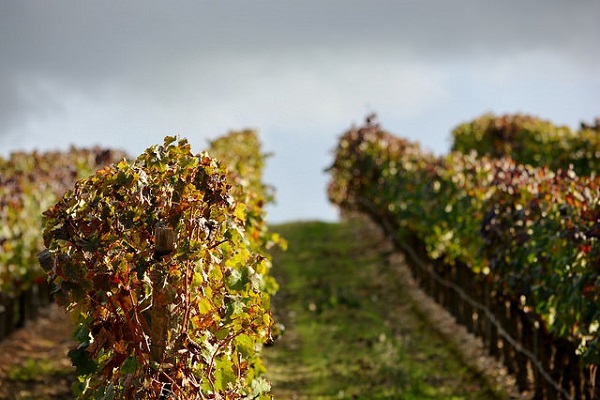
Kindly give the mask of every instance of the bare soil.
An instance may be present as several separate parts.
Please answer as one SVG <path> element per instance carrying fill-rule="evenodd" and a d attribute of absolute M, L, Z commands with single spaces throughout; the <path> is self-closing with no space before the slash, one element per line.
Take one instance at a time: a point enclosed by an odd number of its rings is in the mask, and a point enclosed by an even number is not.
<path fill-rule="evenodd" d="M 74 398 L 69 387 L 77 379 L 67 353 L 76 343 L 70 338 L 73 327 L 64 311 L 55 305 L 51 305 L 46 310 L 42 310 L 40 317 L 16 332 L 4 341 L 0 342 L 0 399 L 21 400 L 29 399 L 44 400 L 64 400 Z"/>

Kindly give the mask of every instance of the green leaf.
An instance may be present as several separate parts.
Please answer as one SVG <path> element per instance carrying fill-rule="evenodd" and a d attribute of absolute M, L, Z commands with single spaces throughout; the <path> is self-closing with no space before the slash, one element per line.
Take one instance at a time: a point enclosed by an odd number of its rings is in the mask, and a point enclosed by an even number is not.
<path fill-rule="evenodd" d="M 237 377 L 233 370 L 233 363 L 227 358 L 223 357 L 219 357 L 216 361 L 215 366 L 215 387 L 220 391 L 225 391 L 228 389 L 228 385 L 237 382 Z"/>
<path fill-rule="evenodd" d="M 212 303 L 209 299 L 205 297 L 201 297 L 198 301 L 198 311 L 202 314 L 206 314 L 211 313 L 214 309 L 214 307 Z"/>
<path fill-rule="evenodd" d="M 258 377 L 252 381 L 251 385 L 253 398 L 263 399 L 270 399 L 270 396 L 264 396 L 270 392 L 271 388 L 271 383 L 262 377 Z"/>
<path fill-rule="evenodd" d="M 226 279 L 226 283 L 229 289 L 233 290 L 240 291 L 244 290 L 245 286 L 250 282 L 249 277 L 248 271 L 247 267 L 242 269 L 231 269 L 230 274 Z"/>
<path fill-rule="evenodd" d="M 99 399 L 104 400 L 113 400 L 115 395 L 115 392 L 114 383 L 110 383 L 107 387 L 105 387 L 103 391 L 104 391 L 103 396 Z"/>
<path fill-rule="evenodd" d="M 167 147 L 176 141 L 177 141 L 177 138 L 174 136 L 166 136 L 164 139 L 164 146 Z"/>
<path fill-rule="evenodd" d="M 80 346 L 76 348 L 69 351 L 68 355 L 76 369 L 76 373 L 79 375 L 86 375 L 94 373 L 97 369 L 97 365 L 95 361 L 90 358 L 89 354 L 86 350 L 88 346 Z"/>
<path fill-rule="evenodd" d="M 224 340 L 226 338 L 230 335 L 231 329 L 227 328 L 221 328 L 215 332 L 215 337 L 220 341 Z"/>
<path fill-rule="evenodd" d="M 245 334 L 241 334 L 236 337 L 235 342 L 236 347 L 239 352 L 246 358 L 251 358 L 255 351 L 255 340 L 250 336 Z"/>
<path fill-rule="evenodd" d="M 121 367 L 121 373 L 126 375 L 127 374 L 133 374 L 137 371 L 140 366 L 139 362 L 135 356 L 129 356 L 123 363 Z"/>

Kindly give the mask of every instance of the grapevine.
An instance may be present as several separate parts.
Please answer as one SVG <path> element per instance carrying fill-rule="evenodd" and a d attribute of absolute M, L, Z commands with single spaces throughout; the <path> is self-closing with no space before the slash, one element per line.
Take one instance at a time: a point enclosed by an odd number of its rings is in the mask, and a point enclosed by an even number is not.
<path fill-rule="evenodd" d="M 599 363 L 598 330 L 600 323 L 600 276 L 596 267 L 600 258 L 598 240 L 600 236 L 600 180 L 594 177 L 581 177 L 571 168 L 553 170 L 548 167 L 535 167 L 519 164 L 509 158 L 495 159 L 457 152 L 441 157 L 436 157 L 420 150 L 418 144 L 392 136 L 371 121 L 366 126 L 348 131 L 340 138 L 335 160 L 330 170 L 332 177 L 329 189 L 329 198 L 341 208 L 362 211 L 393 226 L 401 239 L 414 233 L 426 246 L 428 256 L 434 260 L 439 259 L 450 265 L 457 263 L 465 264 L 484 281 L 492 281 L 497 293 L 512 299 L 554 335 L 574 343 L 585 364 Z"/>
<path fill-rule="evenodd" d="M 77 398 L 268 398 L 269 384 L 261 375 L 263 371 L 257 349 L 269 339 L 272 320 L 268 307 L 267 281 L 268 259 L 253 249 L 246 231 L 245 204 L 233 196 L 226 168 L 205 152 L 194 155 L 185 139 L 166 137 L 163 146 L 151 146 L 133 162 L 123 161 L 100 170 L 95 175 L 80 181 L 53 207 L 46 212 L 44 239 L 47 249 L 41 260 L 57 287 L 57 300 L 69 310 L 77 325 L 76 337 L 80 344 L 70 354 L 80 376 L 80 383 L 76 389 Z"/>

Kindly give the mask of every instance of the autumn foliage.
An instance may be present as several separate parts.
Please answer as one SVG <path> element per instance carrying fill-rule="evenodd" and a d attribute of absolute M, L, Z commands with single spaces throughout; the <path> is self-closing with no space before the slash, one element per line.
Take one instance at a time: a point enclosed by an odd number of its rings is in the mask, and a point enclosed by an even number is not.
<path fill-rule="evenodd" d="M 6 297 L 16 297 L 21 292 L 28 289 L 34 284 L 45 280 L 45 273 L 37 264 L 37 254 L 44 248 L 41 232 L 43 225 L 41 213 L 59 199 L 78 180 L 91 174 L 99 168 L 123 158 L 123 152 L 99 148 L 84 149 L 80 148 L 72 148 L 67 151 L 30 152 L 16 152 L 5 158 L 0 158 L 0 294 Z"/>
<path fill-rule="evenodd" d="M 244 174 L 242 167 L 229 169 L 206 152 L 193 154 L 187 140 L 166 137 L 163 145 L 150 147 L 134 161 L 123 161 L 111 165 L 80 181 L 54 206 L 47 211 L 44 238 L 47 249 L 40 259 L 57 287 L 57 299 L 71 314 L 77 325 L 76 337 L 80 344 L 70 355 L 81 378 L 76 390 L 78 398 L 148 398 L 209 399 L 268 398 L 269 384 L 262 376 L 264 370 L 259 357 L 261 345 L 269 339 L 273 321 L 269 309 L 269 296 L 278 286 L 268 274 L 270 263 L 266 248 L 274 242 L 265 230 L 263 201 L 253 203 L 248 199 L 263 198 L 259 188 L 238 184 L 235 169 Z M 248 142 L 232 137 L 228 147 L 231 152 Z M 263 158 L 254 135 L 251 154 L 255 158 Z M 249 174 L 244 179 L 259 181 L 261 176 Z"/>
<path fill-rule="evenodd" d="M 362 127 L 349 130 L 340 138 L 331 172 L 329 191 L 331 201 L 346 210 L 361 210 L 393 230 L 401 238 L 415 234 L 424 245 L 430 258 L 449 264 L 460 263 L 467 266 L 483 280 L 493 283 L 496 295 L 513 301 L 539 323 L 540 328 L 572 343 L 585 364 L 600 364 L 599 330 L 600 324 L 600 275 L 598 267 L 600 260 L 600 178 L 579 175 L 571 168 L 553 169 L 519 164 L 507 157 L 497 158 L 479 157 L 474 153 L 453 152 L 444 157 L 437 157 L 421 150 L 417 144 L 393 136 L 372 122 Z"/>

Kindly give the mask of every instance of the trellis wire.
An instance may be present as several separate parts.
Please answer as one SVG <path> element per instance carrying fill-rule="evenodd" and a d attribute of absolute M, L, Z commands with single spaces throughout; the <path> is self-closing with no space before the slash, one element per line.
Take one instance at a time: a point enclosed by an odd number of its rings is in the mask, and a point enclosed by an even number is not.
<path fill-rule="evenodd" d="M 386 232 L 392 239 L 395 245 L 399 247 L 409 255 L 420 269 L 426 272 L 436 281 L 440 284 L 455 291 L 462 299 L 474 308 L 478 309 L 484 313 L 488 319 L 495 327 L 502 338 L 512 345 L 515 350 L 526 356 L 544 379 L 568 400 L 574 400 L 569 393 L 556 382 L 544 368 L 538 360 L 535 354 L 526 349 L 505 330 L 502 325 L 496 318 L 492 311 L 484 305 L 473 299 L 461 288 L 452 282 L 442 277 L 432 269 L 427 267 L 427 265 L 416 253 L 412 248 L 401 241 L 393 228 L 392 224 L 385 218 L 381 217 L 371 202 L 361 197 L 360 203 L 368 208 L 371 214 L 373 213 Z"/>

